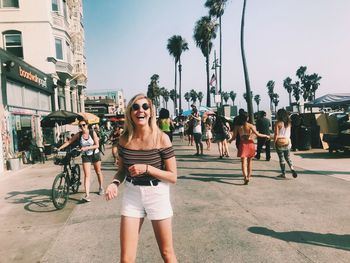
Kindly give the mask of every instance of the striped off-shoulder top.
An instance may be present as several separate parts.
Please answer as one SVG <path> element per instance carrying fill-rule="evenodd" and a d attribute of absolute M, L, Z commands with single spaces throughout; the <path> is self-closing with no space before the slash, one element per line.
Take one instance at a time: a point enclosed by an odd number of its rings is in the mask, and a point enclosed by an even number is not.
<path fill-rule="evenodd" d="M 130 177 L 128 170 L 129 167 L 135 164 L 147 164 L 151 166 L 155 167 L 159 169 L 164 169 L 164 160 L 174 157 L 174 150 L 172 146 L 165 148 L 156 149 L 142 150 L 135 150 L 126 148 L 118 144 L 118 151 L 119 157 L 123 159 L 123 167 L 126 173 L 126 177 Z M 139 180 L 145 181 L 143 180 L 150 180 L 155 179 L 154 177 L 147 174 L 132 178 L 136 181 Z"/>

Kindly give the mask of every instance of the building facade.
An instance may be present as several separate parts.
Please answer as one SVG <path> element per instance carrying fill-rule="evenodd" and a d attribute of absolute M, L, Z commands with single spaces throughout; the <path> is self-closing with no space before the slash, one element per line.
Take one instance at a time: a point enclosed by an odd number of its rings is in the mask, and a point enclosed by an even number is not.
<path fill-rule="evenodd" d="M 85 36 L 83 22 L 83 11 L 82 0 L 0 0 L 0 68 L 1 90 L 0 95 L 1 139 L 3 146 L 3 156 L 5 160 L 10 152 L 15 153 L 25 150 L 28 140 L 36 139 L 42 139 L 42 132 L 53 133 L 52 129 L 47 131 L 40 126 L 40 120 L 50 112 L 59 109 L 76 112 L 84 111 L 85 92 L 87 80 L 87 72 L 85 52 Z"/>
<path fill-rule="evenodd" d="M 85 36 L 83 24 L 83 13 L 82 0 L 27 0 L 23 1 L 15 0 L 0 0 L 0 47 L 13 54 L 21 58 L 30 64 L 53 77 L 55 86 L 54 93 L 54 101 L 53 110 L 62 109 L 75 112 L 84 111 L 84 92 L 87 80 L 87 72 L 85 52 Z"/>

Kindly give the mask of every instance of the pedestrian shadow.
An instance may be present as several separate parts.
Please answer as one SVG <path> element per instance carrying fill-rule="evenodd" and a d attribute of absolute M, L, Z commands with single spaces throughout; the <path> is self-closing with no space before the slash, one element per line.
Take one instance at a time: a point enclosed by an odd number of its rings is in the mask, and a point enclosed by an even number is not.
<path fill-rule="evenodd" d="M 245 184 L 243 184 L 243 178 L 241 174 L 213 174 L 195 173 L 191 173 L 191 174 L 184 176 L 179 176 L 178 179 L 191 180 L 196 180 L 204 182 L 214 182 L 226 184 L 241 186 Z M 242 181 L 242 182 L 237 183 L 233 181 L 235 181 Z"/>
<path fill-rule="evenodd" d="M 331 153 L 327 152 L 320 152 L 314 153 L 316 152 L 311 152 L 295 153 L 296 152 L 292 153 L 296 156 L 300 156 L 301 158 L 308 159 L 347 159 L 350 157 L 350 153 L 340 152 Z"/>
<path fill-rule="evenodd" d="M 14 204 L 24 204 L 24 209 L 30 212 L 40 212 L 38 213 L 58 211 L 53 204 L 51 199 L 52 193 L 51 189 L 38 189 L 34 190 L 26 191 L 22 192 L 18 191 L 9 192 L 5 198 L 7 200 Z M 73 197 L 75 194 L 70 193 L 69 196 L 68 201 L 73 201 L 79 204 L 80 200 Z"/>
<path fill-rule="evenodd" d="M 350 235 L 341 235 L 329 233 L 317 233 L 305 231 L 297 231 L 281 232 L 277 232 L 271 229 L 264 227 L 260 227 L 254 226 L 256 227 L 249 227 L 248 230 L 250 232 L 256 234 L 268 236 L 288 242 L 302 243 L 312 245 L 324 247 L 327 247 L 349 251 L 350 251 Z"/>

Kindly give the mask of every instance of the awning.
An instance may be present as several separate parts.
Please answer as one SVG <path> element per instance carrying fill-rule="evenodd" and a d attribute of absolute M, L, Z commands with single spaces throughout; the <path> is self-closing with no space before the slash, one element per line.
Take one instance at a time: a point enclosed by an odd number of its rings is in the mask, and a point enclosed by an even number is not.
<path fill-rule="evenodd" d="M 304 104 L 304 107 L 326 107 L 345 106 L 349 106 L 350 104 L 350 93 L 338 93 L 334 94 L 328 94 L 318 98 L 312 101 L 308 102 Z"/>

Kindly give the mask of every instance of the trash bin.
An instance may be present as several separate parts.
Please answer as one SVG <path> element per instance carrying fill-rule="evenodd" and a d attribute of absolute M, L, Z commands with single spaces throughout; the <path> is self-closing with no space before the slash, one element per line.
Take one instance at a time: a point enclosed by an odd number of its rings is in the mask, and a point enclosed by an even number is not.
<path fill-rule="evenodd" d="M 300 126 L 298 140 L 298 150 L 310 150 L 311 148 L 311 128 L 309 127 L 304 126 Z"/>

